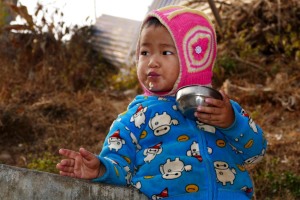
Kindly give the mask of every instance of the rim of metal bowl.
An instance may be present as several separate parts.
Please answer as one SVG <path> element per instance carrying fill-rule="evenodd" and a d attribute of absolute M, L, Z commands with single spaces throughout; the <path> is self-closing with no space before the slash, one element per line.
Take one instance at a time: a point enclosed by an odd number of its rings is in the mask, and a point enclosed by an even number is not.
<path fill-rule="evenodd" d="M 192 85 L 190 86 L 186 86 L 179 89 L 176 94 L 176 100 L 180 99 L 182 96 L 189 95 L 199 95 L 201 96 L 210 97 L 222 100 L 223 98 L 220 92 L 212 88 L 207 86 L 196 85 Z"/>

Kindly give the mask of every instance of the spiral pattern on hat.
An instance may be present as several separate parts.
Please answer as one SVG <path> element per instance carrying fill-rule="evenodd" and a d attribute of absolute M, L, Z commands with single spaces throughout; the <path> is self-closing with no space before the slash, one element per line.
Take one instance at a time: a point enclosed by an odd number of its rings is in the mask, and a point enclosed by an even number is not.
<path fill-rule="evenodd" d="M 196 26 L 190 30 L 185 36 L 183 42 L 186 45 L 182 45 L 186 48 L 183 49 L 184 53 L 184 56 L 188 70 L 188 72 L 198 72 L 203 70 L 212 65 L 214 60 L 213 61 L 214 50 L 214 34 L 211 30 L 206 27 L 198 26 Z"/>

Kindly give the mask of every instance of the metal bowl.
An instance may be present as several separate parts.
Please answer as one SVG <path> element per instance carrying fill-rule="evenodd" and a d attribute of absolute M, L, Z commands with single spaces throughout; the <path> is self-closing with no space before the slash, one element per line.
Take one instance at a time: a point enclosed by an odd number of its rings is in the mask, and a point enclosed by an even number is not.
<path fill-rule="evenodd" d="M 177 105 L 179 109 L 182 113 L 185 116 L 190 119 L 195 119 L 194 113 L 199 105 L 206 106 L 208 106 L 208 104 L 204 102 L 207 97 L 222 100 L 223 98 L 221 94 L 221 93 L 214 89 L 209 87 L 196 85 L 192 85 L 194 86 L 189 86 L 179 89 L 177 93 L 176 94 L 176 99 Z"/>

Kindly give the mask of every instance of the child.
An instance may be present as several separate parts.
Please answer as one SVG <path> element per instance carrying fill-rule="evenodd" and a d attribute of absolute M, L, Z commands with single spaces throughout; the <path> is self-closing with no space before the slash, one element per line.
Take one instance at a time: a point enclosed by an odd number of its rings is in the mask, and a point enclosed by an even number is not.
<path fill-rule="evenodd" d="M 126 112 L 119 115 L 112 125 L 104 143 L 101 153 L 97 156 L 82 148 L 77 152 L 60 148 L 59 153 L 67 157 L 57 165 L 61 175 L 89 179 L 94 181 L 120 185 L 131 185 L 137 188 L 150 199 L 159 199 L 169 197 L 176 199 L 251 199 L 253 192 L 253 186 L 245 165 L 258 162 L 264 156 L 267 143 L 259 126 L 256 125 L 239 104 L 231 100 L 222 92 L 223 100 L 208 98 L 206 101 L 211 107 L 199 106 L 195 115 L 198 120 L 191 120 L 183 116 L 176 106 L 175 95 L 179 88 L 190 85 L 211 85 L 212 71 L 216 55 L 216 37 L 213 25 L 204 14 L 199 11 L 179 6 L 168 6 L 149 13 L 143 22 L 137 49 L 137 73 L 139 81 L 144 91 L 144 95 L 139 95 L 130 103 Z"/>

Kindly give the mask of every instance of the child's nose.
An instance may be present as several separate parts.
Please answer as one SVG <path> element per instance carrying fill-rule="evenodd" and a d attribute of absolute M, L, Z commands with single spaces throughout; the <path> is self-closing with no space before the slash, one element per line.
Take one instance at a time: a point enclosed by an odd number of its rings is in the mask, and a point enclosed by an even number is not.
<path fill-rule="evenodd" d="M 159 58 L 157 55 L 152 55 L 149 62 L 148 66 L 153 68 L 158 67 L 159 67 L 160 63 Z"/>

